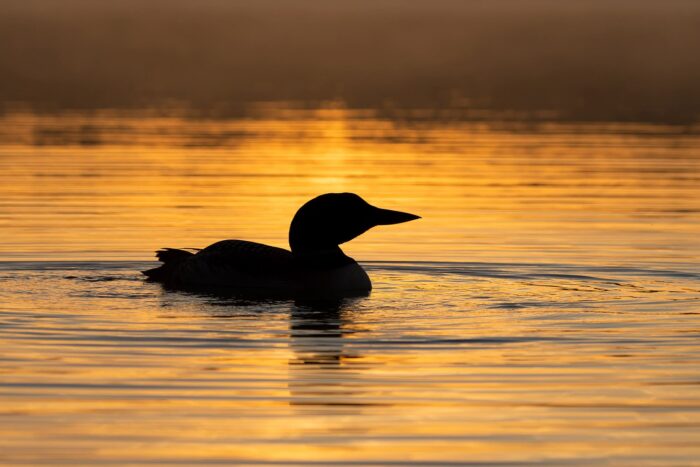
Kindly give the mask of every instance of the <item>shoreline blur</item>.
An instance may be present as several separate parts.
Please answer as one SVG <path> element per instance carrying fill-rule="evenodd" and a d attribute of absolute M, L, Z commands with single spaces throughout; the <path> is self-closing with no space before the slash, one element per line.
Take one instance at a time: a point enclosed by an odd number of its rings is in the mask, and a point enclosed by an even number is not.
<path fill-rule="evenodd" d="M 541 114 L 538 118 L 524 118 L 522 114 L 511 112 L 493 112 L 484 110 L 416 109 L 397 109 L 385 110 L 348 108 L 343 102 L 333 101 L 315 107 L 296 102 L 263 102 L 246 104 L 235 117 L 229 114 L 211 115 L 180 106 L 134 109 L 114 108 L 59 110 L 39 112 L 25 105 L 16 106 L 0 115 L 0 146 L 162 146 L 192 148 L 219 148 L 234 147 L 242 141 L 265 138 L 265 132 L 276 139 L 313 138 L 324 134 L 323 124 L 336 125 L 342 122 L 352 134 L 347 135 L 351 143 L 407 143 L 415 146 L 430 145 L 444 131 L 469 131 L 516 134 L 520 133 L 535 134 L 628 135 L 679 138 L 700 134 L 700 123 L 674 124 L 654 122 L 619 121 L 562 121 L 550 115 Z M 279 127 L 265 129 L 265 122 L 289 123 L 288 132 Z M 306 134 L 299 127 L 300 122 L 306 122 L 314 129 L 312 134 Z M 372 132 L 363 131 L 372 126 Z"/>
<path fill-rule="evenodd" d="M 662 2 L 621 0 L 581 2 L 530 0 L 400 2 L 395 0 L 328 2 L 264 0 L 254 2 L 209 0 L 196 2 L 159 0 L 108 2 L 80 0 L 5 0 L 0 19 L 0 112 L 23 106 L 39 113 L 114 108 L 130 110 L 177 107 L 204 117 L 247 117 L 251 102 L 298 102 L 312 109 L 336 101 L 351 109 L 372 109 L 386 115 L 410 116 L 412 109 L 428 109 L 437 118 L 480 119 L 482 113 L 498 114 L 498 120 L 621 121 L 690 125 L 699 121 L 700 94 L 695 91 L 700 78 L 700 60 L 693 44 L 700 44 L 700 3 L 684 0 Z"/>

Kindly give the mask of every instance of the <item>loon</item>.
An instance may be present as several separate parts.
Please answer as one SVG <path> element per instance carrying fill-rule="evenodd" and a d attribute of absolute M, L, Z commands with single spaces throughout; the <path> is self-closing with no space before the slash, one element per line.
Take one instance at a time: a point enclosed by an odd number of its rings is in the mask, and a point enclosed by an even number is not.
<path fill-rule="evenodd" d="M 421 218 L 416 215 L 372 206 L 355 193 L 327 193 L 310 200 L 297 211 L 290 225 L 289 240 L 291 251 L 245 240 L 223 240 L 195 252 L 184 249 L 165 248 L 157 251 L 156 256 L 163 264 L 159 267 L 142 272 L 150 281 L 159 282 L 169 288 L 182 289 L 210 289 L 274 294 L 315 295 L 346 297 L 369 294 L 372 287 L 369 277 L 357 262 L 343 253 L 339 246 L 376 226 L 402 223 Z"/>

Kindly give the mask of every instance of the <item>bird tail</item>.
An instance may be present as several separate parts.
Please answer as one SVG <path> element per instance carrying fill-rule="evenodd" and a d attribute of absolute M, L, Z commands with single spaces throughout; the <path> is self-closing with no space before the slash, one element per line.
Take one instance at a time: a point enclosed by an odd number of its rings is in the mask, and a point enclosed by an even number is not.
<path fill-rule="evenodd" d="M 147 276 L 148 280 L 158 282 L 168 282 L 174 270 L 185 260 L 194 255 L 192 252 L 182 249 L 164 248 L 156 252 L 156 258 L 163 263 L 163 264 L 158 267 L 141 272 Z"/>

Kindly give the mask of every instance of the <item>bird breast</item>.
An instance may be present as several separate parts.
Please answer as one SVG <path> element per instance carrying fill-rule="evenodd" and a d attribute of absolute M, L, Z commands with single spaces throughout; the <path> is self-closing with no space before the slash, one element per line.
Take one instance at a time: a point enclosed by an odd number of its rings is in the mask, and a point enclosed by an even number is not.
<path fill-rule="evenodd" d="M 359 264 L 354 262 L 337 268 L 314 271 L 307 270 L 300 274 L 298 278 L 298 286 L 300 292 L 313 291 L 326 291 L 330 293 L 342 291 L 357 291 L 358 293 L 369 292 L 372 288 L 371 282 L 367 274 Z"/>

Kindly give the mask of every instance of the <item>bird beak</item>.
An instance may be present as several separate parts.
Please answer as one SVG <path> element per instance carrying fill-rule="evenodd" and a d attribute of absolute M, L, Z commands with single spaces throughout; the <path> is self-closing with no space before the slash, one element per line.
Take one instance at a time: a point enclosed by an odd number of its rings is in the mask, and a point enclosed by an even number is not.
<path fill-rule="evenodd" d="M 373 225 L 388 225 L 402 223 L 422 218 L 416 215 L 399 211 L 377 208 L 375 207 L 372 215 Z"/>

